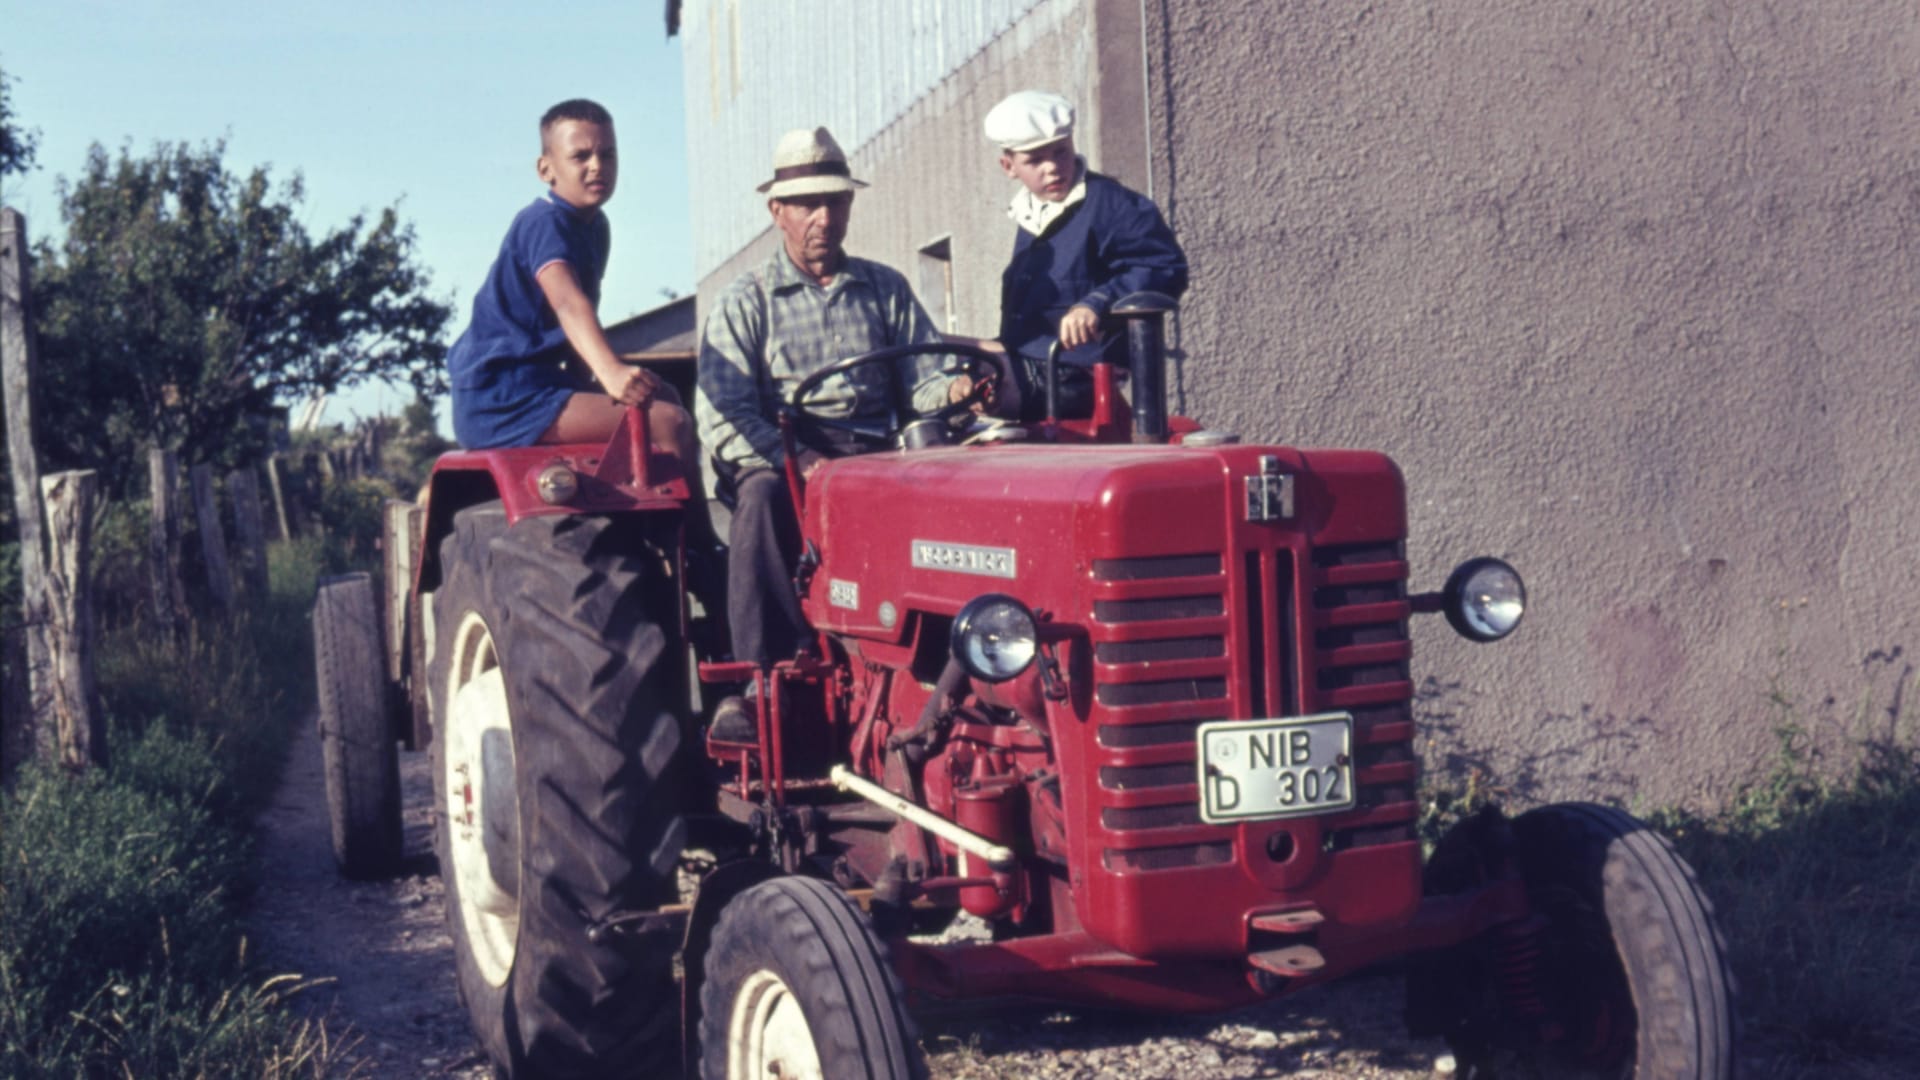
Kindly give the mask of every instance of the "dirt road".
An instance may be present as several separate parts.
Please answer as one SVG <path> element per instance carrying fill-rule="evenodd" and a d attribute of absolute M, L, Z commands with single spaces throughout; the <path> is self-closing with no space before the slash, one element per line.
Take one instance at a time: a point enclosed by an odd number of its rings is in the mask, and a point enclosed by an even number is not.
<path fill-rule="evenodd" d="M 431 782 L 427 755 L 401 752 L 405 855 L 402 875 L 386 881 L 350 883 L 338 874 L 331 850 L 318 735 L 311 723 L 300 726 L 275 799 L 257 824 L 260 885 L 248 921 L 259 956 L 274 969 L 335 979 L 334 985 L 309 992 L 309 1007 L 330 1007 L 329 1031 L 348 1030 L 357 1038 L 358 1076 L 373 1080 L 397 1080 L 432 1077 L 484 1078 L 491 1075 L 457 999 L 442 891 L 431 853 Z"/>
<path fill-rule="evenodd" d="M 431 857 L 431 783 L 426 755 L 401 753 L 406 862 L 403 874 L 387 882 L 353 883 L 339 877 L 330 851 L 318 737 L 308 723 L 292 748 L 278 795 L 258 824 L 261 885 L 248 922 L 257 953 L 272 969 L 337 980 L 311 993 L 310 1005 L 330 1010 L 329 1030 L 357 1035 L 358 1076 L 374 1080 L 456 1077 L 474 1080 L 491 1075 L 456 997 L 441 885 Z M 1414 1080 L 1431 1077 L 1439 1043 L 1407 1039 L 1400 1025 L 1400 982 L 1388 976 L 1355 982 L 1222 1017 L 1089 1019 L 1044 1013 L 927 1020 L 923 1032 L 935 1080 L 1150 1078 L 1322 1077 L 1361 1080 Z"/>

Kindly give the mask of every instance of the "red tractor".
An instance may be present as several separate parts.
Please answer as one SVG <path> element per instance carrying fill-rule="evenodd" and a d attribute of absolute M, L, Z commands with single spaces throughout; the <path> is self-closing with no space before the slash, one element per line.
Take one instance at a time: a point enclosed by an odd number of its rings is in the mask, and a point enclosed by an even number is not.
<path fill-rule="evenodd" d="M 414 706 L 366 719 L 330 715 L 339 738 L 336 831 L 344 863 L 368 869 L 392 851 L 386 762 L 364 748 L 407 737 L 434 755 L 437 842 L 463 997 L 480 1040 L 507 1075 L 523 1076 L 898 1077 L 924 1075 L 908 1007 L 979 998 L 1187 1012 L 1233 1008 L 1395 960 L 1408 970 L 1412 1027 L 1450 1040 L 1462 1072 L 1721 1078 L 1732 1072 L 1731 983 L 1711 909 L 1689 870 L 1660 837 L 1619 810 L 1577 803 L 1467 819 L 1422 861 L 1408 623 L 1412 613 L 1441 612 L 1467 637 L 1490 642 L 1515 628 L 1525 602 L 1520 578 L 1498 559 L 1465 562 L 1438 593 L 1409 592 L 1403 478 L 1381 453 L 1249 445 L 1167 413 L 1161 326 L 1170 301 L 1141 293 L 1116 309 L 1129 341 L 1129 371 L 1099 365 L 1091 420 L 989 425 L 964 412 L 859 430 L 877 452 L 831 460 L 808 484 L 790 473 L 803 543 L 792 581 L 816 635 L 811 647 L 765 671 L 708 654 L 713 619 L 689 598 L 685 474 L 650 452 L 637 414 L 609 445 L 450 453 L 435 468 L 409 592 L 389 621 L 397 686 Z M 757 739 L 726 744 L 708 737 L 701 712 L 742 685 L 755 688 Z M 843 360 L 798 388 L 782 425 L 790 440 L 806 432 L 813 385 L 906 354 L 892 348 Z M 936 348 L 990 385 L 993 354 L 950 344 Z M 963 911 L 991 933 L 936 938 Z"/>

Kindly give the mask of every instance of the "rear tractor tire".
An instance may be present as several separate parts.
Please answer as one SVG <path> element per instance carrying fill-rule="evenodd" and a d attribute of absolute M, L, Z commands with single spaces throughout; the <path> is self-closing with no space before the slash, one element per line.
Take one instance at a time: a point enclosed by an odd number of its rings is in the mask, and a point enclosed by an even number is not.
<path fill-rule="evenodd" d="M 344 876 L 358 880 L 387 876 L 396 870 L 402 855 L 402 829 L 396 737 L 390 725 L 378 608 L 369 574 L 361 572 L 322 579 L 317 590 L 312 619 L 319 704 L 318 719 L 333 852 Z"/>
<path fill-rule="evenodd" d="M 1539 922 L 1518 948 L 1497 929 L 1471 958 L 1426 963 L 1425 971 L 1440 981 L 1439 994 L 1459 1008 L 1448 1037 L 1456 1053 L 1461 1080 L 1501 1077 L 1638 1078 L 1642 1080 L 1730 1080 L 1735 1070 L 1734 988 L 1720 929 L 1693 872 L 1664 838 L 1625 812 L 1594 804 L 1557 804 L 1534 810 L 1511 821 L 1511 851 Z M 1470 821 L 1441 845 L 1430 871 L 1439 866 L 1450 844 L 1478 824 Z M 1514 971 L 1523 989 L 1516 1002 Z"/>
<path fill-rule="evenodd" d="M 926 1071 L 895 975 L 863 914 L 839 890 L 812 878 L 779 876 L 746 890 L 725 906 L 708 947 L 700 999 L 700 1076 L 705 1080 L 758 1080 L 771 1076 L 799 1080 L 924 1080 Z"/>
<path fill-rule="evenodd" d="M 458 987 L 472 1026 L 498 1067 L 509 1077 L 667 1075 L 678 1060 L 679 1003 L 673 980 L 675 942 L 654 934 L 635 940 L 588 932 L 615 914 L 648 910 L 675 899 L 675 870 L 685 834 L 675 782 L 684 745 L 677 696 L 677 599 L 637 518 L 532 517 L 509 528 L 499 503 L 459 511 L 441 548 L 442 584 L 434 593 L 429 684 L 436 797 L 436 841 L 455 950 Z"/>

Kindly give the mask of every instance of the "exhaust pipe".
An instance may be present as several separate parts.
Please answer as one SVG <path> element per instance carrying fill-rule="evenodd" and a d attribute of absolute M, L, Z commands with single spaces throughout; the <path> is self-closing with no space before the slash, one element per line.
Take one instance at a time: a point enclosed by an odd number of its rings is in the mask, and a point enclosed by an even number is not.
<path fill-rule="evenodd" d="M 1164 443 L 1168 435 L 1165 332 L 1166 316 L 1178 307 L 1173 298 L 1157 292 L 1141 291 L 1124 296 L 1109 310 L 1109 316 L 1125 321 L 1127 332 L 1131 387 L 1132 441 L 1136 443 Z"/>

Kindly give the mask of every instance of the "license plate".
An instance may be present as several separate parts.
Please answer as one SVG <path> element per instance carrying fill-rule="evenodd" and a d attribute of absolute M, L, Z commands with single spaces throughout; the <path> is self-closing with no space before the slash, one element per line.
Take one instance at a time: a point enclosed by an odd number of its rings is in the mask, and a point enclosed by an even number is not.
<path fill-rule="evenodd" d="M 1201 725 L 1197 734 L 1202 821 L 1210 823 L 1291 817 L 1342 810 L 1356 805 L 1351 754 L 1352 717 L 1346 712 L 1270 720 L 1213 722 Z"/>

